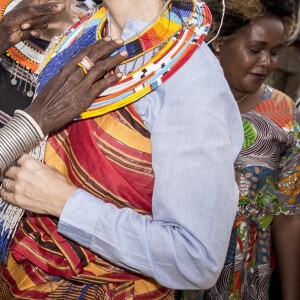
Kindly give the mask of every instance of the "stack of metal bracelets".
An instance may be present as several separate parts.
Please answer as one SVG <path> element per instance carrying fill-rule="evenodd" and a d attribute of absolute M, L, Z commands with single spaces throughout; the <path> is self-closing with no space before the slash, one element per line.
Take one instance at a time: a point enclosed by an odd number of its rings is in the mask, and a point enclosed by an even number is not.
<path fill-rule="evenodd" d="M 10 164 L 18 159 L 24 152 L 28 151 L 34 147 L 44 136 L 43 132 L 39 126 L 32 117 L 25 112 L 21 110 L 16 110 L 13 117 L 0 131 L 0 172 L 1 178 L 5 170 Z"/>

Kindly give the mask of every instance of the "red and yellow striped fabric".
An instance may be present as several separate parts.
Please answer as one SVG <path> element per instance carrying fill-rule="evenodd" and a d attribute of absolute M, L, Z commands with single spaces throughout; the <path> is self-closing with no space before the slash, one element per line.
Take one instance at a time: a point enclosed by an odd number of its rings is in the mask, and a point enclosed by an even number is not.
<path fill-rule="evenodd" d="M 112 265 L 95 254 L 62 236 L 57 231 L 57 219 L 46 216 L 39 216 L 32 214 L 23 219 L 13 242 L 7 265 L 2 267 L 2 282 L 0 282 L 0 294 L 7 299 L 121 299 L 173 299 L 173 293 L 169 289 L 162 287 L 152 279 L 131 273 Z M 45 159 L 47 165 L 54 166 L 66 176 L 73 184 L 118 207 L 129 207 L 142 214 L 151 214 L 151 201 L 154 181 L 151 160 L 150 137 L 133 105 L 98 118 L 81 121 L 72 124 L 49 138 Z"/>

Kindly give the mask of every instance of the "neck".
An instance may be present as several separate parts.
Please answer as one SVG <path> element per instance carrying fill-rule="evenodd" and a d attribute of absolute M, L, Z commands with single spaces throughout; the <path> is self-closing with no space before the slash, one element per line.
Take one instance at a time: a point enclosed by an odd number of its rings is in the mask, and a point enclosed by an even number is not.
<path fill-rule="evenodd" d="M 256 96 L 260 94 L 261 92 L 265 90 L 265 84 L 262 84 L 259 89 L 254 92 L 252 92 L 242 91 L 231 88 L 231 91 L 236 101 L 239 102 L 239 101 L 243 102 L 244 101 L 240 99 L 248 98 L 252 98 L 253 95 Z"/>
<path fill-rule="evenodd" d="M 158 16 L 165 2 L 161 0 L 106 0 L 105 3 L 108 8 L 110 12 L 111 22 L 111 36 L 113 39 L 120 38 L 128 20 L 131 19 L 139 21 L 150 22 Z"/>
<path fill-rule="evenodd" d="M 241 92 L 233 90 L 231 90 L 232 93 L 234 97 L 237 102 L 242 101 L 242 99 L 243 99 L 249 96 L 250 95 L 249 93 Z"/>
<path fill-rule="evenodd" d="M 253 109 L 260 101 L 265 91 L 265 84 L 263 84 L 258 90 L 253 93 L 238 92 L 234 90 L 231 90 L 238 104 L 241 113 L 245 113 Z"/>

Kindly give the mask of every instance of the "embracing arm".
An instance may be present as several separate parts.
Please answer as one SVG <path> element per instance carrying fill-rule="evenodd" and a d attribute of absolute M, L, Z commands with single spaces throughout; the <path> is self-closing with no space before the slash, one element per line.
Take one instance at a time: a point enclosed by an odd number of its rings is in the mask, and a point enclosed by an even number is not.
<path fill-rule="evenodd" d="M 129 209 L 119 209 L 112 205 L 105 203 L 82 190 L 77 190 L 67 202 L 60 217 L 59 232 L 94 251 L 111 262 L 130 270 L 155 278 L 161 284 L 168 287 L 182 289 L 209 288 L 215 283 L 224 263 L 238 200 L 238 191 L 234 177 L 234 153 L 231 135 L 237 137 L 235 148 L 240 148 L 242 141 L 241 125 L 237 120 L 235 128 L 230 128 L 228 114 L 236 115 L 238 120 L 239 114 L 233 99 L 221 75 L 216 75 L 202 57 L 195 57 L 205 62 L 195 65 L 207 70 L 207 74 L 198 74 L 187 89 L 173 94 L 174 89 L 165 89 L 165 101 L 160 109 L 151 130 L 153 165 L 155 180 L 153 199 L 153 217 L 141 215 Z M 174 80 L 174 86 L 184 86 L 178 72 Z M 231 111 L 225 109 L 224 101 L 232 102 Z M 182 70 L 191 67 L 192 61 L 189 66 L 184 66 Z"/>
<path fill-rule="evenodd" d="M 14 117 L 4 127 L 0 129 L 0 176 L 6 167 L 24 153 L 34 147 L 41 140 L 43 136 L 62 127 L 71 121 L 82 112 L 90 106 L 94 99 L 106 89 L 118 81 L 121 75 L 120 73 L 114 74 L 108 77 L 103 77 L 106 73 L 114 69 L 127 56 L 127 52 L 124 51 L 119 54 L 108 56 L 113 52 L 117 50 L 123 43 L 122 39 L 114 41 L 109 38 L 105 40 L 101 40 L 86 48 L 79 53 L 64 66 L 46 85 L 30 106 L 26 108 L 24 112 L 20 111 L 16 111 Z M 82 69 L 78 67 L 77 63 L 81 61 L 84 56 L 88 56 L 92 61 L 94 65 L 86 75 Z"/>

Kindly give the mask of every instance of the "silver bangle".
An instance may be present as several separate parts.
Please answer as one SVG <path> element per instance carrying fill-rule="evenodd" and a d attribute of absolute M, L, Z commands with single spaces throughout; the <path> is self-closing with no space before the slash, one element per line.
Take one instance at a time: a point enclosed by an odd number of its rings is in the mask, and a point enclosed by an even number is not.
<path fill-rule="evenodd" d="M 32 117 L 25 112 L 20 110 L 16 110 L 13 117 L 0 131 L 0 175 L 2 176 L 4 171 L 9 165 L 20 157 L 23 153 L 28 151 L 34 147 L 44 136 L 43 132 L 39 126 Z"/>

